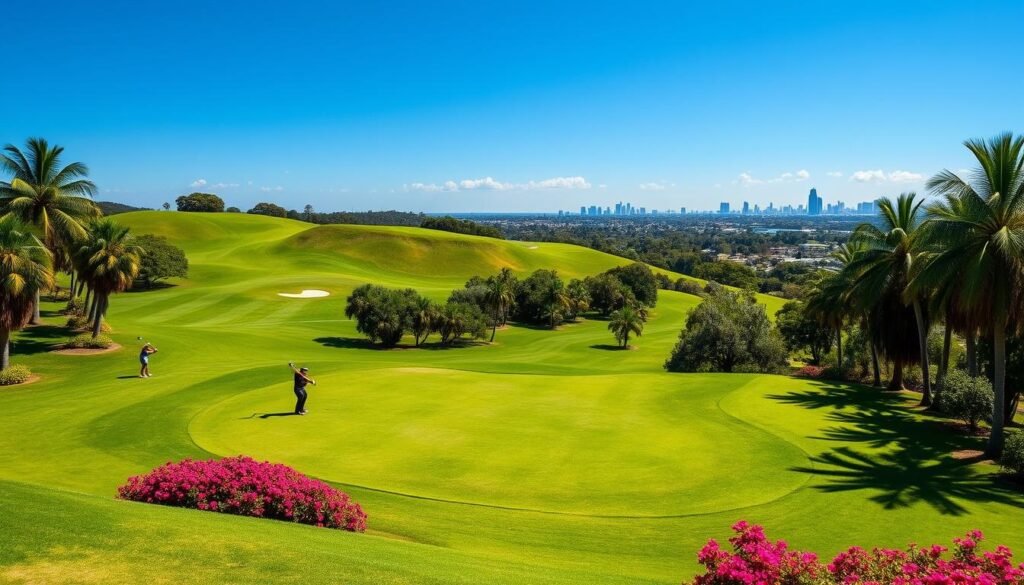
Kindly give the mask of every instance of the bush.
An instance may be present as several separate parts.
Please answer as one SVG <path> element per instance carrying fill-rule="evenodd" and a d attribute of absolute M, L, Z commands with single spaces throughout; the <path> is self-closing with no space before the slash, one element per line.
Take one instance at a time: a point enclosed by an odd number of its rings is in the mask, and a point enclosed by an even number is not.
<path fill-rule="evenodd" d="M 674 287 L 676 291 L 696 296 L 703 296 L 704 293 L 702 288 L 698 282 L 684 278 L 680 278 L 675 281 Z"/>
<path fill-rule="evenodd" d="M 606 316 L 628 304 L 636 302 L 635 296 L 631 289 L 621 282 L 616 276 L 606 272 L 600 275 L 586 277 L 583 282 L 589 297 L 589 307 L 603 315 Z"/>
<path fill-rule="evenodd" d="M 134 238 L 134 243 L 142 249 L 140 267 L 138 278 L 150 289 L 155 282 L 163 279 L 173 277 L 186 278 L 188 271 L 188 261 L 183 250 L 168 242 L 165 237 L 148 234 L 144 234 Z"/>
<path fill-rule="evenodd" d="M 928 585 L 946 584 L 971 585 L 1021 585 L 1022 568 L 1012 562 L 1012 551 L 1002 545 L 993 551 L 980 553 L 978 547 L 983 535 L 978 531 L 969 532 L 964 538 L 954 539 L 953 554 L 943 557 L 946 547 L 937 545 L 922 547 L 910 544 L 905 550 L 874 548 L 869 551 L 859 547 L 852 547 L 840 553 L 828 564 L 822 563 L 814 553 L 790 549 L 784 540 L 769 542 L 761 527 L 741 521 L 732 527 L 736 535 L 729 539 L 731 550 L 724 549 L 714 540 L 710 540 L 698 553 L 698 562 L 704 566 L 704 573 L 694 578 L 693 585 Z"/>
<path fill-rule="evenodd" d="M 19 384 L 26 382 L 31 375 L 31 371 L 27 366 L 21 365 L 12 365 L 0 372 L 0 386 Z"/>
<path fill-rule="evenodd" d="M 657 302 L 658 279 L 647 265 L 639 262 L 610 269 L 605 273 L 616 278 L 631 291 L 636 300 L 649 307 L 655 307 Z"/>
<path fill-rule="evenodd" d="M 60 314 L 67 315 L 80 315 L 84 313 L 84 306 L 81 300 L 73 298 L 69 300 L 64 308 L 60 310 Z"/>
<path fill-rule="evenodd" d="M 806 365 L 793 373 L 794 376 L 815 379 L 824 377 L 825 371 L 825 367 L 810 365 Z"/>
<path fill-rule="evenodd" d="M 91 331 L 92 323 L 87 316 L 81 315 L 74 315 L 68 318 L 66 325 L 67 328 L 77 331 Z M 101 322 L 101 333 L 108 333 L 112 332 L 112 328 L 107 322 Z"/>
<path fill-rule="evenodd" d="M 515 295 L 515 316 L 519 321 L 536 324 L 545 324 L 551 327 L 555 327 L 563 321 L 569 309 L 564 282 L 560 279 L 555 271 L 541 269 L 534 272 L 528 277 L 517 283 Z"/>
<path fill-rule="evenodd" d="M 414 289 L 389 289 L 376 285 L 367 284 L 357 288 L 348 298 L 345 313 L 346 317 L 356 319 L 356 330 L 365 335 L 373 342 L 377 342 L 386 347 L 393 347 L 399 343 L 406 332 L 413 331 L 419 306 L 420 296 Z"/>
<path fill-rule="evenodd" d="M 265 202 L 260 202 L 246 212 L 248 214 L 252 214 L 283 218 L 287 217 L 288 213 L 286 209 L 273 203 Z"/>
<path fill-rule="evenodd" d="M 1004 447 L 1000 461 L 1001 466 L 1004 471 L 1020 475 L 1024 475 L 1024 432 L 1016 432 L 1011 434 L 1007 435 Z"/>
<path fill-rule="evenodd" d="M 940 408 L 948 414 L 967 423 L 972 433 L 978 429 L 978 423 L 993 412 L 994 396 L 992 387 L 988 380 L 983 376 L 973 377 L 962 370 L 952 370 L 947 375 L 940 397 Z"/>
<path fill-rule="evenodd" d="M 225 207 L 224 201 L 217 195 L 205 193 L 193 193 L 176 198 L 177 211 L 188 212 L 223 212 Z"/>
<path fill-rule="evenodd" d="M 312 479 L 284 465 L 259 462 L 243 456 L 196 462 L 187 458 L 179 463 L 168 463 L 145 475 L 132 477 L 118 489 L 118 497 L 127 500 L 247 516 L 276 519 L 330 528 L 361 532 L 366 528 L 366 514 L 348 495 L 320 481 Z"/>
<path fill-rule="evenodd" d="M 107 349 L 113 345 L 113 341 L 107 336 L 103 335 L 93 338 L 91 334 L 86 334 L 76 336 L 68 341 L 63 347 L 67 349 Z"/>
<path fill-rule="evenodd" d="M 675 372 L 732 372 L 737 371 L 770 373 L 783 371 L 788 366 L 788 356 L 783 340 L 771 324 L 763 306 L 759 305 L 750 292 L 735 292 L 720 288 L 710 293 L 704 301 L 689 313 L 678 341 L 664 366 L 667 370 Z"/>

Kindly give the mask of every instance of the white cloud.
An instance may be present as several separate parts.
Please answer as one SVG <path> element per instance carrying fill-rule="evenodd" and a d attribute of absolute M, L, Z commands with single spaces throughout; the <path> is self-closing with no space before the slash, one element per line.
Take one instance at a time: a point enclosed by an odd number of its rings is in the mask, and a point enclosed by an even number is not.
<path fill-rule="evenodd" d="M 278 192 L 283 191 L 283 187 L 279 185 L 271 187 L 272 186 L 262 186 L 258 189 L 263 192 Z"/>
<path fill-rule="evenodd" d="M 862 182 L 881 182 L 886 180 L 885 173 L 880 169 L 875 170 L 867 170 L 857 171 L 852 174 L 850 178 L 851 181 Z"/>
<path fill-rule="evenodd" d="M 240 186 L 238 183 L 229 183 L 219 182 L 211 186 L 214 188 L 236 188 Z"/>
<path fill-rule="evenodd" d="M 795 172 L 785 172 L 775 177 L 767 179 L 761 179 L 753 177 L 750 173 L 746 172 L 741 173 L 738 178 L 738 182 L 744 186 L 788 182 L 797 182 L 804 181 L 810 178 L 810 174 L 806 169 L 802 169 Z"/>
<path fill-rule="evenodd" d="M 901 170 L 897 170 L 889 173 L 888 177 L 890 181 L 900 183 L 913 183 L 922 181 L 925 177 L 921 174 Z"/>
<path fill-rule="evenodd" d="M 666 185 L 662 183 L 654 182 L 650 182 L 646 183 L 643 183 L 638 186 L 642 190 L 657 191 L 661 191 L 666 189 Z"/>
<path fill-rule="evenodd" d="M 404 190 L 409 191 L 434 192 L 449 192 L 467 190 L 483 190 L 514 191 L 560 189 L 590 189 L 592 185 L 583 177 L 579 176 L 567 177 L 556 177 L 540 180 L 534 180 L 524 183 L 512 183 L 502 182 L 488 176 L 483 178 L 473 179 L 465 179 L 458 181 L 448 180 L 441 184 L 419 182 L 403 185 Z"/>
<path fill-rule="evenodd" d="M 207 181 L 203 178 L 199 178 L 194 181 L 189 185 L 194 188 L 198 187 L 202 187 L 206 185 Z"/>
<path fill-rule="evenodd" d="M 924 178 L 923 174 L 900 170 L 897 170 L 887 173 L 880 169 L 864 170 L 855 172 L 851 175 L 850 180 L 863 183 L 870 182 L 876 182 L 912 183 L 922 181 Z"/>
<path fill-rule="evenodd" d="M 843 173 L 839 171 L 831 171 L 826 173 L 827 177 L 839 178 L 843 176 Z"/>

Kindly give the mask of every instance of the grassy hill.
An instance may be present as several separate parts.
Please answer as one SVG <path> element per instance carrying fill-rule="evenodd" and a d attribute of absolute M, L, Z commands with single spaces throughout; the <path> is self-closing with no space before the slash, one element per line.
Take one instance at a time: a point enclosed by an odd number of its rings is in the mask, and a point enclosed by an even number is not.
<path fill-rule="evenodd" d="M 615 351 L 604 321 L 586 320 L 551 331 L 515 326 L 499 331 L 496 343 L 449 349 L 369 349 L 342 313 L 347 292 L 365 282 L 414 287 L 440 300 L 469 277 L 509 266 L 523 273 L 551 267 L 567 278 L 594 274 L 628 261 L 576 246 L 501 241 L 411 228 L 320 226 L 250 215 L 141 212 L 117 216 L 137 233 L 161 233 L 188 251 L 192 276 L 168 288 L 117 295 L 109 317 L 122 351 L 92 356 L 55 355 L 47 349 L 68 335 L 53 303 L 44 306 L 46 324 L 18 334 L 11 353 L 44 377 L 34 384 L 0 390 L 0 583 L 679 583 L 695 570 L 695 553 L 708 537 L 727 537 L 729 525 L 741 518 L 765 524 L 773 535 L 827 555 L 849 544 L 890 545 L 948 539 L 970 528 L 982 528 L 992 541 L 1023 548 L 1024 496 L 992 478 L 994 466 L 951 457 L 954 451 L 979 447 L 983 440 L 951 433 L 900 396 L 848 385 L 758 375 L 668 374 L 660 368 L 697 297 L 665 291 L 634 351 Z M 367 508 L 370 530 L 360 535 L 309 527 L 117 501 L 114 490 L 127 478 L 173 459 L 242 454 L 282 462 L 340 486 Z M 311 390 L 309 417 L 273 416 L 292 410 L 288 360 L 309 365 L 320 384 Z M 152 380 L 135 378 L 138 335 L 156 343 Z M 289 299 L 277 295 L 309 288 L 328 290 L 326 299 Z"/>

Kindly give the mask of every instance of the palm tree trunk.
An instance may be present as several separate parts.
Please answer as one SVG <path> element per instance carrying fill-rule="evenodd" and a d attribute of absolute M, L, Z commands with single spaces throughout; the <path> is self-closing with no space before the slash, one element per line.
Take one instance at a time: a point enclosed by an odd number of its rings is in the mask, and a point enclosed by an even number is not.
<path fill-rule="evenodd" d="M 972 329 L 967 331 L 966 340 L 966 352 L 968 373 L 972 376 L 978 376 L 976 332 Z"/>
<path fill-rule="evenodd" d="M 35 297 L 33 305 L 33 314 L 29 324 L 37 325 L 41 323 L 40 304 L 40 291 L 37 289 L 35 292 Z"/>
<path fill-rule="evenodd" d="M 625 348 L 623 349 L 628 348 L 629 334 L 628 328 L 624 334 L 622 347 Z"/>
<path fill-rule="evenodd" d="M 903 363 L 902 359 L 895 358 L 893 361 L 893 366 L 892 375 L 887 390 L 892 391 L 899 391 L 903 390 Z"/>
<path fill-rule="evenodd" d="M 98 302 L 98 294 L 93 294 L 90 302 L 88 294 L 87 295 L 86 302 L 88 307 L 88 311 L 87 318 L 88 321 L 94 321 Z M 92 293 L 91 289 L 88 293 Z"/>
<path fill-rule="evenodd" d="M 74 270 L 70 270 L 70 275 L 69 298 L 69 302 L 74 299 L 75 296 L 76 274 Z"/>
<path fill-rule="evenodd" d="M 873 371 L 873 386 L 877 387 L 881 387 L 881 374 L 877 346 L 871 341 L 871 352 Z"/>
<path fill-rule="evenodd" d="M 495 338 L 496 333 L 496 329 L 498 325 L 498 321 L 500 314 L 500 306 L 496 306 L 493 322 L 492 329 L 492 334 L 490 340 L 491 343 L 493 343 Z"/>
<path fill-rule="evenodd" d="M 944 333 L 943 347 L 939 370 L 937 376 L 934 399 L 936 403 L 940 402 L 940 396 L 944 389 L 945 380 L 948 370 L 952 339 L 952 328 L 947 321 Z"/>
<path fill-rule="evenodd" d="M 921 406 L 930 406 L 932 402 L 932 398 L 930 380 L 930 370 L 927 349 L 927 336 L 928 332 L 926 326 L 923 316 L 923 312 L 919 301 L 915 300 L 913 306 L 918 329 L 920 353 L 920 359 L 922 372 L 923 386 L 922 398 L 920 402 Z"/>
<path fill-rule="evenodd" d="M 9 349 L 9 344 L 11 333 L 10 329 L 0 329 L 0 345 L 2 345 L 2 356 L 0 356 L 0 371 L 6 370 L 9 366 L 9 358 L 10 354 Z"/>
<path fill-rule="evenodd" d="M 105 295 L 96 294 L 95 313 L 92 336 L 94 340 L 100 335 L 103 318 L 107 304 Z"/>
<path fill-rule="evenodd" d="M 1001 454 L 1004 441 L 1005 401 L 1005 374 L 1006 358 L 1005 353 L 1006 333 L 1005 326 L 999 325 L 998 319 L 993 336 L 994 354 L 994 405 L 990 438 L 987 451 L 989 456 L 996 458 Z"/>
<path fill-rule="evenodd" d="M 842 331 L 841 326 L 838 326 L 836 331 L 837 335 L 837 353 L 838 367 L 840 372 L 844 371 L 843 370 L 843 363 L 842 340 Z"/>

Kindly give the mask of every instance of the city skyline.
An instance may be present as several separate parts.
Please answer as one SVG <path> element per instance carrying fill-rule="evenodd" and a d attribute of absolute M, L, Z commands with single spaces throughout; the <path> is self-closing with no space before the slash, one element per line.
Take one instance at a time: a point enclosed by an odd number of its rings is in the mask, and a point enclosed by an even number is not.
<path fill-rule="evenodd" d="M 772 200 L 763 208 L 757 202 L 751 206 L 750 201 L 744 200 L 739 209 L 734 208 L 731 201 L 720 201 L 717 210 L 710 208 L 688 208 L 684 206 L 677 208 L 649 208 L 642 206 L 634 206 L 630 201 L 618 201 L 614 206 L 595 204 L 580 206 L 578 214 L 570 210 L 558 209 L 558 216 L 575 215 L 588 217 L 666 215 L 848 215 L 872 215 L 876 212 L 875 200 L 858 202 L 851 206 L 847 206 L 845 201 L 838 200 L 833 203 L 825 203 L 823 197 L 819 195 L 816 188 L 812 186 L 807 197 L 807 205 L 780 205 L 776 207 Z"/>

